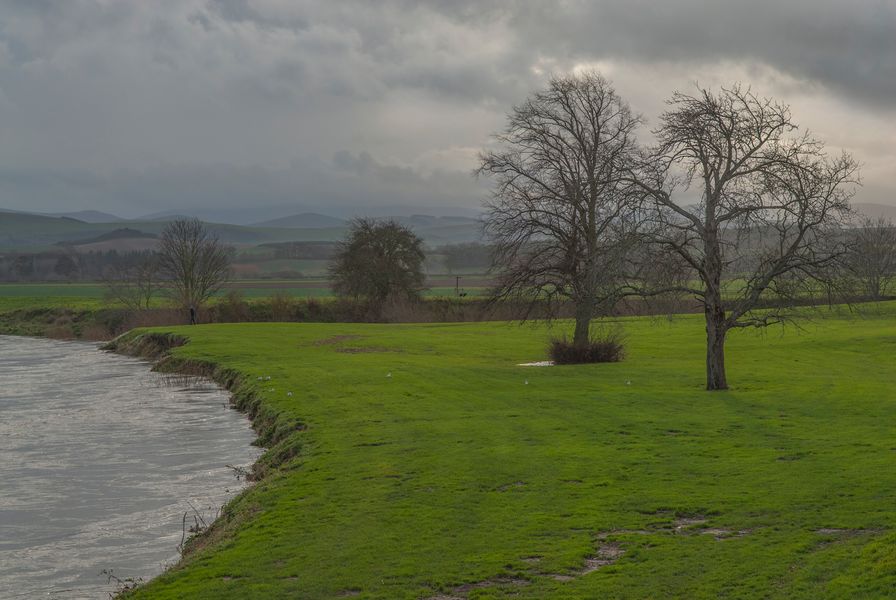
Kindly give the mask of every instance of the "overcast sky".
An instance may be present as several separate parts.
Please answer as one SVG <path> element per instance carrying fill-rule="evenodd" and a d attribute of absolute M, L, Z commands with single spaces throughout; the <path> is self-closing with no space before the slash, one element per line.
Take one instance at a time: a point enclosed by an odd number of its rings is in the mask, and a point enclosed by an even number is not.
<path fill-rule="evenodd" d="M 896 0 L 687 1 L 663 0 L 488 2 L 456 0 L 409 1 L 293 0 L 5 0 L 0 3 L 0 208 L 49 211 L 99 209 L 126 216 L 193 207 L 388 205 L 476 208 L 484 196 L 484 187 L 470 176 L 479 151 L 502 125 L 507 111 L 555 74 L 596 67 L 653 126 L 670 92 L 699 83 L 712 86 L 740 81 L 790 104 L 797 121 L 825 140 L 832 149 L 846 148 L 862 162 L 864 183 L 855 200 L 896 205 Z"/>

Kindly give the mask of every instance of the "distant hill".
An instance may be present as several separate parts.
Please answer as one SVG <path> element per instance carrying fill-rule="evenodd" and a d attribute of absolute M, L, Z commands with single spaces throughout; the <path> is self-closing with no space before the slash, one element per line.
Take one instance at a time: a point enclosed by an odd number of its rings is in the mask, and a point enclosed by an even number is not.
<path fill-rule="evenodd" d="M 47 216 L 64 217 L 75 219 L 87 223 L 100 223 L 119 222 L 125 220 L 113 214 L 92 210 L 81 211 L 62 213 L 48 213 Z"/>
<path fill-rule="evenodd" d="M 2 211 L 0 215 L 0 249 L 25 249 L 52 245 L 59 241 L 67 239 L 77 239 L 98 235 L 107 230 L 91 224 L 67 217 L 56 217 L 23 213 Z"/>
<path fill-rule="evenodd" d="M 308 228 L 312 229 L 323 228 L 333 228 L 344 227 L 348 224 L 345 220 L 317 213 L 307 212 L 278 218 L 256 223 L 250 226 L 257 227 L 294 228 Z"/>
<path fill-rule="evenodd" d="M 0 210 L 0 251 L 34 251 L 50 248 L 60 243 L 79 246 L 79 250 L 142 249 L 151 244 L 151 237 L 134 237 L 134 235 L 159 234 L 174 215 L 157 215 L 155 219 L 91 223 L 72 218 L 5 211 Z M 210 222 L 204 222 L 211 233 L 218 236 L 223 243 L 238 245 L 255 245 L 272 242 L 311 242 L 338 241 L 344 238 L 349 222 L 317 213 L 303 213 L 282 219 L 266 222 L 265 226 L 247 226 Z M 427 215 L 413 215 L 394 219 L 412 228 L 428 245 L 476 241 L 480 238 L 479 222 L 475 219 L 464 217 L 438 217 Z M 127 245 L 122 240 L 132 240 Z"/>
<path fill-rule="evenodd" d="M 195 218 L 199 218 L 192 215 L 188 215 L 171 212 L 167 212 L 163 213 L 157 213 L 141 217 L 134 220 L 139 221 L 149 221 L 166 222 L 178 220 L 187 220 Z"/>
<path fill-rule="evenodd" d="M 435 216 L 424 214 L 415 214 L 408 216 L 395 216 L 387 217 L 388 220 L 392 220 L 411 228 L 436 228 L 465 226 L 472 227 L 476 227 L 479 223 L 478 219 L 469 217 L 457 216 Z"/>
<path fill-rule="evenodd" d="M 157 235 L 130 228 L 118 228 L 87 239 L 56 242 L 56 245 L 77 246 L 127 239 L 158 239 Z"/>
<path fill-rule="evenodd" d="M 852 206 L 854 210 L 864 215 L 873 219 L 881 218 L 896 220 L 896 206 L 871 203 L 853 203 Z"/>

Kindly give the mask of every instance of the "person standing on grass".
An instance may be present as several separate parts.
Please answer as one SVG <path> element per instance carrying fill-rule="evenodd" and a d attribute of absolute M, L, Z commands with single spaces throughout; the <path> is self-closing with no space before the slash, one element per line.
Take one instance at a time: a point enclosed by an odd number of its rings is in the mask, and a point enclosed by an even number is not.
<path fill-rule="evenodd" d="M 196 318 L 196 312 L 195 307 L 191 305 L 189 308 L 190 324 L 190 325 L 194 325 L 197 323 Z"/>

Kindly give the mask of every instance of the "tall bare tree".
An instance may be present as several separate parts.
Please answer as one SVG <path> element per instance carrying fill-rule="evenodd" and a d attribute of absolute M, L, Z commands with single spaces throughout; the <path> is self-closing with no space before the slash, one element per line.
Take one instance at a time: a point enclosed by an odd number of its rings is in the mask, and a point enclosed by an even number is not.
<path fill-rule="evenodd" d="M 633 220 L 627 219 L 632 197 L 622 179 L 636 157 L 635 131 L 641 122 L 606 79 L 591 71 L 580 75 L 552 78 L 548 86 L 511 111 L 505 131 L 495 136 L 499 148 L 481 154 L 478 174 L 489 176 L 495 181 L 494 194 L 486 204 L 485 231 L 494 246 L 494 262 L 499 272 L 492 299 L 523 299 L 531 307 L 543 303 L 553 310 L 562 301 L 571 301 L 575 307 L 574 345 L 582 346 L 588 343 L 591 320 L 614 304 L 625 278 L 623 266 L 632 237 Z"/>
<path fill-rule="evenodd" d="M 852 233 L 850 253 L 847 261 L 851 272 L 858 281 L 862 293 L 870 299 L 876 301 L 886 297 L 896 284 L 896 227 L 892 221 L 883 217 L 875 219 L 867 218 L 863 219 Z"/>
<path fill-rule="evenodd" d="M 847 154 L 829 158 L 822 143 L 805 133 L 798 135 L 788 107 L 736 85 L 716 92 L 700 88 L 695 95 L 674 93 L 655 133 L 659 144 L 645 159 L 640 174 L 632 181 L 653 204 L 654 240 L 681 264 L 688 266 L 688 276 L 668 290 L 692 294 L 703 306 L 706 324 L 706 389 L 727 389 L 724 353 L 725 338 L 730 329 L 778 324 L 794 316 L 793 306 L 818 290 L 819 283 L 845 250 L 840 228 L 849 219 L 848 201 L 857 178 L 857 163 Z"/>
<path fill-rule="evenodd" d="M 197 219 L 185 219 L 170 222 L 164 229 L 160 237 L 159 256 L 159 270 L 171 296 L 180 306 L 198 308 L 229 280 L 231 273 L 231 254 L 228 247 L 221 243 L 218 238 L 210 233 L 202 222 Z"/>

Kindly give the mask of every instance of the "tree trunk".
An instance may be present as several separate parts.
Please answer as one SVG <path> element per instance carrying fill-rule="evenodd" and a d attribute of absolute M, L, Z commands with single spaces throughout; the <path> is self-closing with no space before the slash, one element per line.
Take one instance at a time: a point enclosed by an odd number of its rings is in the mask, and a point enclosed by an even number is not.
<path fill-rule="evenodd" d="M 590 341 L 590 324 L 593 312 L 589 303 L 585 302 L 581 302 L 576 306 L 575 317 L 575 327 L 573 341 L 574 346 L 580 348 L 586 347 Z"/>
<path fill-rule="evenodd" d="M 724 357 L 724 346 L 727 330 L 725 323 L 725 312 L 720 306 L 706 306 L 706 331 L 707 335 L 706 358 L 706 390 L 723 390 L 728 388 L 726 377 Z"/>
<path fill-rule="evenodd" d="M 707 339 L 706 354 L 706 389 L 711 391 L 728 389 L 724 360 L 724 344 L 727 331 L 726 317 L 722 299 L 722 264 L 721 249 L 711 209 L 708 202 L 706 220 L 708 225 L 704 241 L 705 247 L 704 269 L 706 274 L 704 303 Z"/>

